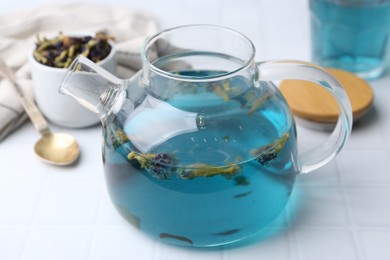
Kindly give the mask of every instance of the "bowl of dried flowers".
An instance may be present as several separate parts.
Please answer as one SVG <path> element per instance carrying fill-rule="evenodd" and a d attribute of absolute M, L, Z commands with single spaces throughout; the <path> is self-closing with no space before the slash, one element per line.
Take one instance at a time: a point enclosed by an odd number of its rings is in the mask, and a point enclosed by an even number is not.
<path fill-rule="evenodd" d="M 116 70 L 115 48 L 113 37 L 103 32 L 92 33 L 88 32 L 61 32 L 50 36 L 37 35 L 33 48 L 29 51 L 29 60 L 31 68 L 31 75 L 34 88 L 35 99 L 37 104 L 47 119 L 53 123 L 60 126 L 75 128 L 87 127 L 98 123 L 99 119 L 96 114 L 83 107 L 73 99 L 58 92 L 58 86 L 65 75 L 68 68 L 72 62 L 78 55 L 82 55 L 88 58 L 111 73 L 115 74 Z"/>

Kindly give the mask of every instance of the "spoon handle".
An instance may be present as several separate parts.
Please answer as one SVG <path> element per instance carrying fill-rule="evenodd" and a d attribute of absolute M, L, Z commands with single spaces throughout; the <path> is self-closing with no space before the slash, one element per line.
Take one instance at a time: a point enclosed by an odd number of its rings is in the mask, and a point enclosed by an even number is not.
<path fill-rule="evenodd" d="M 50 130 L 47 122 L 38 108 L 33 101 L 32 101 L 25 96 L 19 96 L 20 98 L 21 103 L 29 117 L 35 127 L 41 135 L 45 135 L 50 134 Z M 20 89 L 20 86 L 15 87 Z"/>
<path fill-rule="evenodd" d="M 34 126 L 39 132 L 42 135 L 51 134 L 47 122 L 38 108 L 32 100 L 31 100 L 25 95 L 23 90 L 17 82 L 12 71 L 8 67 L 0 57 L 0 74 L 6 79 L 11 82 L 19 97 L 22 105 Z"/>

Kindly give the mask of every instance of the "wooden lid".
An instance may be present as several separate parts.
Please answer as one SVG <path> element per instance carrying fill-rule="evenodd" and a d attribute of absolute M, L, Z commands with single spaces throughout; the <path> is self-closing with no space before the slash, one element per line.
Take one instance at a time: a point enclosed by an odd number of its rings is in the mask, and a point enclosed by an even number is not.
<path fill-rule="evenodd" d="M 280 84 L 280 89 L 288 103 L 293 113 L 297 116 L 312 121 L 328 123 L 337 122 L 339 111 L 335 98 L 324 88 L 312 82 L 300 80 L 285 80 Z M 366 113 L 372 105 L 374 95 L 371 87 L 366 81 L 349 72 L 338 69 L 328 69 L 326 70 L 337 79 L 345 89 L 350 100 L 353 112 L 354 122 Z"/>

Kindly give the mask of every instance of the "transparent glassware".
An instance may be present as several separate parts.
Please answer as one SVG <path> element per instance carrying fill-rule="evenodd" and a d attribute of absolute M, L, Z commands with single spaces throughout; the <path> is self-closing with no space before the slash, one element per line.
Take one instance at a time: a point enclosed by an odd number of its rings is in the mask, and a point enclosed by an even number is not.
<path fill-rule="evenodd" d="M 130 79 L 120 80 L 81 55 L 72 64 L 60 87 L 60 92 L 71 96 L 99 115 L 103 125 L 103 146 L 102 150 L 106 182 L 112 202 L 123 217 L 142 231 L 159 240 L 179 245 L 199 247 L 221 245 L 235 242 L 249 237 L 270 224 L 283 210 L 288 201 L 298 174 L 309 172 L 322 166 L 332 159 L 343 147 L 350 134 L 352 123 L 351 107 L 345 91 L 334 78 L 322 69 L 306 62 L 290 61 L 277 61 L 255 62 L 255 47 L 247 37 L 235 31 L 223 27 L 208 25 L 189 25 L 163 31 L 150 38 L 145 44 L 142 51 L 143 69 Z M 271 80 L 294 79 L 303 79 L 317 82 L 336 97 L 340 110 L 340 115 L 337 125 L 324 144 L 302 154 L 297 153 L 297 138 L 294 120 L 282 95 Z"/>
<path fill-rule="evenodd" d="M 310 0 L 312 57 L 313 62 L 322 66 L 338 68 L 346 70 L 354 73 L 365 79 L 374 79 L 380 77 L 385 71 L 388 64 L 390 41 L 390 0 Z"/>

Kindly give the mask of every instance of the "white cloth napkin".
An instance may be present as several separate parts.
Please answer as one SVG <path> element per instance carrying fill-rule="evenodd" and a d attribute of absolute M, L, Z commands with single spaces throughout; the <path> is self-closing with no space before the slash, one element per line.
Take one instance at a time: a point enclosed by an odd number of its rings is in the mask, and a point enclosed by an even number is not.
<path fill-rule="evenodd" d="M 147 37 L 157 32 L 158 28 L 157 23 L 152 15 L 125 5 L 107 5 L 92 3 L 72 2 L 41 6 L 31 10 L 17 12 L 0 16 L 0 56 L 5 60 L 6 64 L 14 70 L 18 80 L 28 96 L 33 97 L 33 89 L 27 57 L 27 53 L 34 45 L 36 34 L 43 34 L 71 31 L 105 31 L 115 37 L 115 43 L 117 52 L 118 68 L 117 76 L 121 78 L 128 78 L 141 68 L 140 51 L 143 43 Z M 26 116 L 22 107 L 19 103 L 17 95 L 7 81 L 0 78 L 0 141 L 25 121 Z"/>

